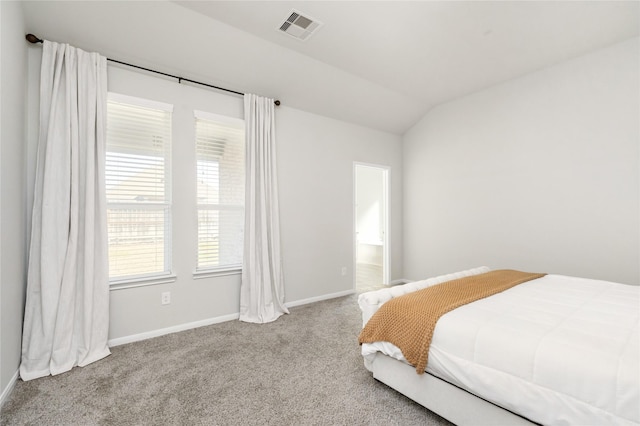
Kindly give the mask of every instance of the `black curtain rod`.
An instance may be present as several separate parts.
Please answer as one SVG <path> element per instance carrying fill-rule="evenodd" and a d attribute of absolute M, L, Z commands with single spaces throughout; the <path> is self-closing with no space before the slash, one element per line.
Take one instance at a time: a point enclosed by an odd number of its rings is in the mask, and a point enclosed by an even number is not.
<path fill-rule="evenodd" d="M 181 77 L 158 71 L 151 69 L 128 63 L 109 58 L 107 58 L 108 61 L 124 65 L 130 67 L 166 76 L 172 78 L 177 79 L 179 84 L 183 81 L 188 82 L 231 93 L 239 95 L 244 96 L 244 93 L 197 81 Z M 32 34 L 27 34 L 25 38 L 28 41 L 33 44 L 39 43 L 43 43 L 43 40 Z M 274 103 L 277 107 L 281 104 L 279 100 L 275 100 Z"/>

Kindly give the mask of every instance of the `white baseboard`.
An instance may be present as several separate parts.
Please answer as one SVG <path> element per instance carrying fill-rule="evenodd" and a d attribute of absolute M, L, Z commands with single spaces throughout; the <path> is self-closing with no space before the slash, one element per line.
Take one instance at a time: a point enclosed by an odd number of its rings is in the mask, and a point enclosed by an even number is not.
<path fill-rule="evenodd" d="M 239 319 L 239 313 L 226 315 L 202 320 L 150 331 L 128 336 L 112 339 L 108 341 L 108 345 L 111 347 L 144 340 L 169 334 L 219 323 Z"/>
<path fill-rule="evenodd" d="M 19 376 L 19 370 L 17 370 L 9 382 L 0 395 L 0 409 L 4 404 L 5 402 L 11 394 L 14 388 L 16 383 Z"/>
<path fill-rule="evenodd" d="M 109 347 L 112 347 L 144 340 L 178 332 L 210 325 L 228 321 L 237 320 L 239 317 L 239 313 L 226 315 L 207 319 L 178 325 L 161 329 L 154 330 L 133 335 L 115 338 L 108 341 Z M 335 293 L 284 303 L 287 308 L 298 306 L 339 297 L 346 296 L 354 293 L 354 289 L 341 292 Z"/>
<path fill-rule="evenodd" d="M 350 295 L 356 292 L 353 290 L 347 290 L 345 291 L 324 295 L 285 303 L 285 305 L 287 308 L 299 306 L 321 301 L 327 300 L 339 297 Z"/>

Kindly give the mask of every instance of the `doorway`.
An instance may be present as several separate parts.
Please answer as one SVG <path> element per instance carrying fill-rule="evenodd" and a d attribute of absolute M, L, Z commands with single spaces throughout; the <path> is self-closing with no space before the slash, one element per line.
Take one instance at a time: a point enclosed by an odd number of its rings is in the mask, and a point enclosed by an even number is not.
<path fill-rule="evenodd" d="M 389 283 L 388 223 L 389 209 L 388 201 L 389 197 L 389 167 L 360 163 L 354 163 L 354 266 L 356 291 L 361 292 L 373 290 L 383 287 Z"/>

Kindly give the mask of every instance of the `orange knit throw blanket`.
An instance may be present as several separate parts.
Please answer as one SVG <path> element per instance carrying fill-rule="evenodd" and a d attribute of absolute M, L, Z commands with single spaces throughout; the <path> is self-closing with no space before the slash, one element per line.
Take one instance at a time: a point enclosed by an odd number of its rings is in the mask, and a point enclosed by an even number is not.
<path fill-rule="evenodd" d="M 542 277 L 547 274 L 529 273 L 511 270 L 497 270 L 477 275 L 454 280 L 413 292 L 391 300 L 382 305 L 367 323 L 359 336 L 360 344 L 381 341 L 389 342 L 400 348 L 404 356 L 411 365 L 415 366 L 418 374 L 424 374 L 427 365 L 429 348 L 437 321 L 443 315 L 461 306 L 498 293 L 524 282 Z"/>

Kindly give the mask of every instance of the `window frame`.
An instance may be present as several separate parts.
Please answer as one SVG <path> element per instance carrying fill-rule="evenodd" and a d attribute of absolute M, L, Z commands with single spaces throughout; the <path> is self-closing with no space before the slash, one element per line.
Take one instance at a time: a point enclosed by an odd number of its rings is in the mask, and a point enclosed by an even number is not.
<path fill-rule="evenodd" d="M 142 204 L 129 202 L 110 202 L 107 197 L 106 207 L 108 211 L 114 209 L 119 209 L 164 211 L 164 228 L 163 232 L 164 244 L 164 271 L 113 277 L 109 273 L 109 285 L 111 289 L 121 289 L 174 282 L 177 278 L 173 271 L 172 257 L 173 247 L 172 235 L 173 231 L 172 214 L 173 203 L 172 166 L 172 152 L 174 120 L 173 110 L 174 105 L 145 98 L 136 97 L 108 91 L 107 100 L 107 117 L 109 112 L 108 103 L 113 102 L 138 107 L 165 111 L 170 114 L 169 125 L 169 135 L 168 146 L 164 147 L 165 155 L 164 162 L 165 200 L 161 202 L 147 203 Z M 105 137 L 105 158 L 109 152 L 109 141 Z M 109 231 L 107 223 L 107 233 Z"/>
<path fill-rule="evenodd" d="M 228 125 L 232 127 L 241 128 L 244 136 L 242 142 L 244 143 L 246 139 L 245 131 L 245 121 L 244 119 L 227 116 L 198 110 L 194 110 L 194 145 L 196 173 L 196 198 L 195 202 L 196 216 L 196 229 L 199 225 L 197 216 L 201 210 L 223 210 L 219 207 L 224 207 L 225 203 L 218 203 L 216 208 L 212 203 L 200 203 L 197 198 L 197 178 L 198 162 L 199 155 L 197 137 L 197 120 L 206 120 Z M 197 229 L 196 234 L 196 250 L 195 267 L 193 273 L 193 279 L 202 279 L 206 278 L 241 274 L 243 266 L 242 262 L 238 264 L 231 264 L 220 266 L 198 267 L 199 255 L 199 234 Z M 243 159 L 243 173 L 246 178 L 246 150 L 245 148 Z M 242 206 L 243 218 L 245 211 L 244 199 Z"/>

